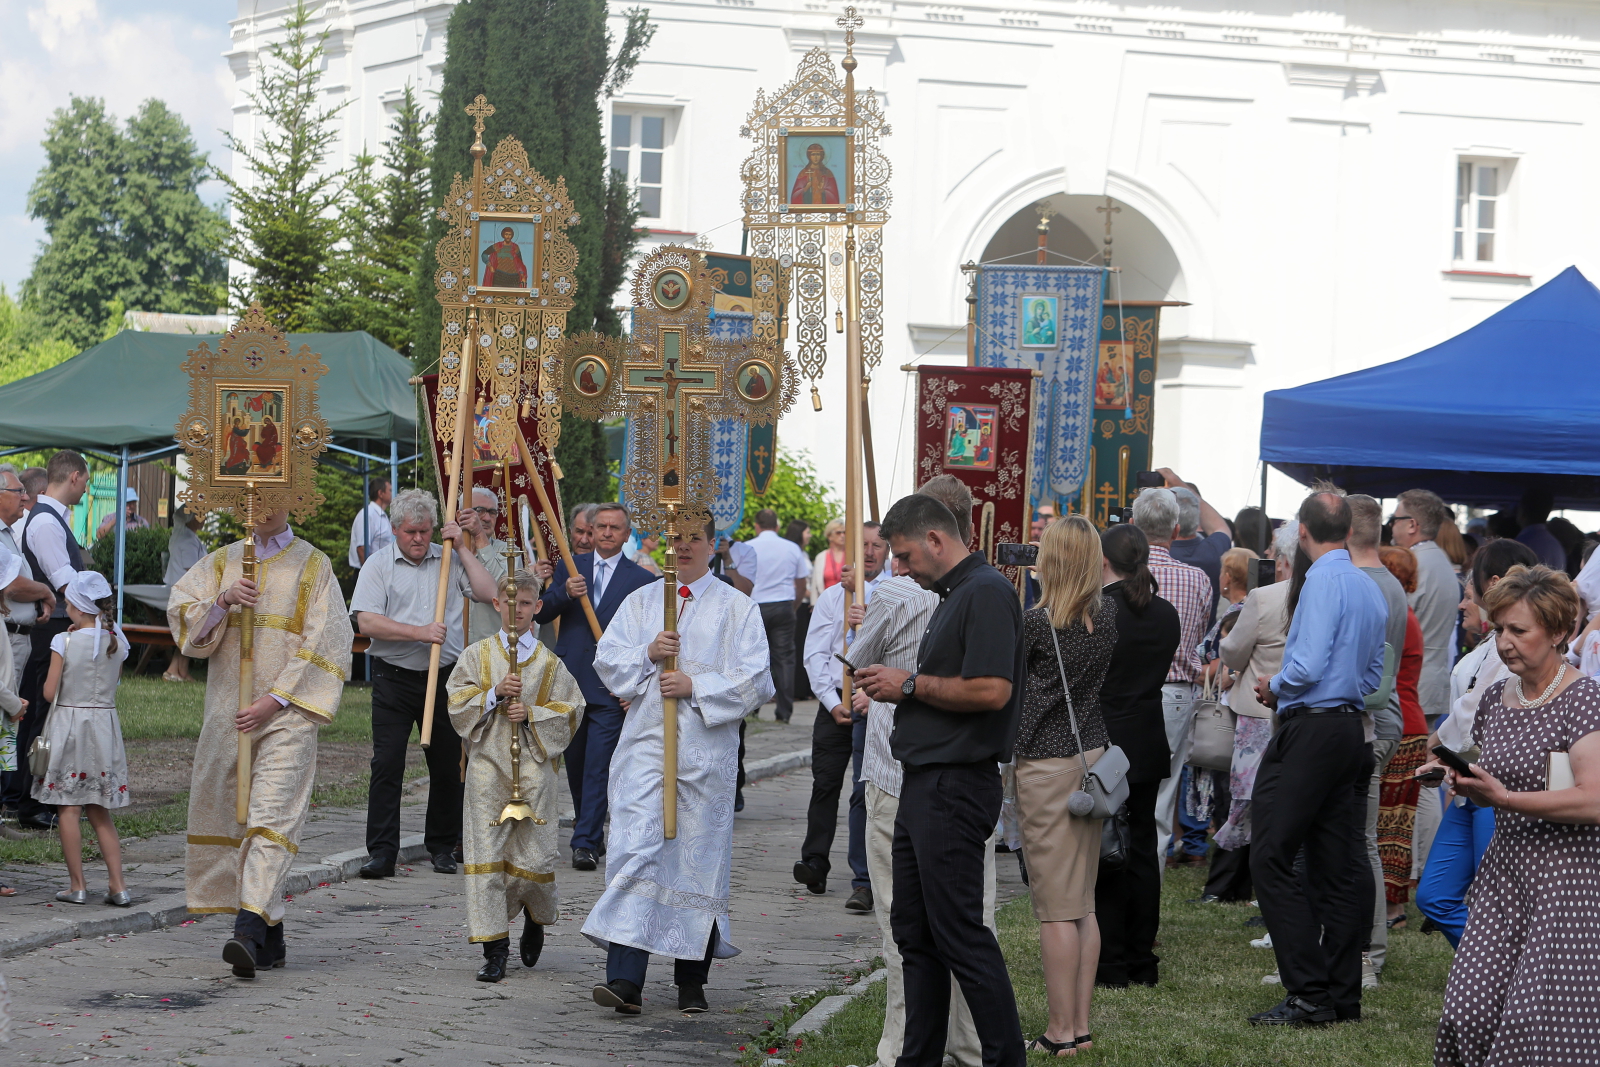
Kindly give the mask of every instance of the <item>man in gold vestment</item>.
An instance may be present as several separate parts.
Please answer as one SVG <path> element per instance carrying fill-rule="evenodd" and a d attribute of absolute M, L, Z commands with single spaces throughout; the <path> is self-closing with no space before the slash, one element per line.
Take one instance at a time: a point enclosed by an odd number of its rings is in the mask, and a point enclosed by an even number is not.
<path fill-rule="evenodd" d="M 188 817 L 186 893 L 190 913 L 235 913 L 234 931 L 222 954 L 238 978 L 253 978 L 258 967 L 284 966 L 283 886 L 297 852 L 315 778 L 318 728 L 332 721 L 351 662 L 352 627 L 328 558 L 288 528 L 286 510 L 271 512 L 255 527 L 257 581 L 242 578 L 243 541 L 212 552 L 186 574 L 173 589 L 167 614 L 181 655 L 209 660 L 204 720 L 194 759 Z M 248 709 L 240 711 L 240 618 L 245 605 L 254 606 L 254 691 Z M 251 735 L 252 759 L 248 819 L 243 826 L 236 821 L 238 732 Z"/>
<path fill-rule="evenodd" d="M 482 944 L 485 961 L 476 978 L 494 983 L 503 979 L 509 951 L 509 920 L 520 911 L 525 917 L 519 948 L 524 967 L 533 968 L 543 947 L 544 929 L 560 916 L 553 872 L 559 859 L 558 832 L 559 809 L 556 758 L 567 748 L 584 712 L 584 700 L 580 686 L 557 657 L 537 640 L 532 628 L 540 582 L 534 570 L 522 570 L 515 579 L 514 636 L 503 630 L 466 648 L 449 676 L 448 693 L 451 724 L 470 748 L 463 809 L 463 830 L 469 942 Z M 498 821 L 512 794 L 512 732 L 519 738 L 521 793 L 535 814 L 532 819 Z M 494 605 L 503 612 L 509 583 L 504 583 Z"/>

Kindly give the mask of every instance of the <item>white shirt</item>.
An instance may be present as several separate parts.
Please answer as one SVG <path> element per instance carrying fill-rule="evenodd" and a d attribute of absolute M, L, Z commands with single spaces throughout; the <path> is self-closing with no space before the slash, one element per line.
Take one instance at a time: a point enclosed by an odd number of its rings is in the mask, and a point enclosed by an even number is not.
<path fill-rule="evenodd" d="M 848 607 L 844 586 L 840 583 L 826 589 L 814 607 L 805 639 L 803 661 L 812 689 L 824 710 L 830 711 L 842 702 L 843 665 L 834 655 L 842 651 L 842 642 L 854 641 L 855 633 L 845 633 L 845 619 Z M 877 587 L 890 576 L 886 567 L 874 578 L 868 581 L 864 589 L 864 601 L 870 603 Z"/>
<path fill-rule="evenodd" d="M 32 552 L 50 587 L 54 590 L 61 590 L 75 575 L 68 552 L 66 527 L 62 524 L 46 519 L 36 523 L 31 520 L 38 517 L 41 504 L 67 521 L 67 506 L 49 496 L 41 494 L 37 498 L 24 529 L 25 544 Z"/>
<path fill-rule="evenodd" d="M 25 560 L 21 560 L 21 550 L 17 539 L 20 535 L 22 524 L 26 517 L 26 511 L 14 527 L 0 524 L 0 546 L 12 552 L 19 558 L 22 573 L 29 574 Z M 20 626 L 31 626 L 37 619 L 37 602 L 12 602 L 8 601 L 9 621 Z M 15 668 L 20 678 L 21 664 Z"/>
<path fill-rule="evenodd" d="M 897 669 L 916 671 L 920 641 L 934 612 L 942 601 L 937 593 L 921 588 L 912 578 L 900 576 L 882 583 L 875 593 L 872 604 L 852 646 L 852 661 L 864 665 L 879 663 Z M 896 704 L 872 702 L 869 709 L 866 745 L 860 777 L 892 796 L 898 797 L 903 783 L 903 767 L 893 756 L 890 745 L 896 710 Z"/>
<path fill-rule="evenodd" d="M 755 576 L 748 575 L 740 568 L 741 575 L 752 578 L 754 587 L 750 597 L 758 604 L 796 601 L 794 581 L 810 579 L 810 562 L 800 547 L 772 530 L 763 530 L 747 544 L 754 552 L 757 563 Z"/>
<path fill-rule="evenodd" d="M 731 541 L 729 545 L 729 566 L 738 572 L 739 576 L 754 583 L 759 572 L 759 560 L 756 552 L 747 542 Z"/>
<path fill-rule="evenodd" d="M 620 552 L 608 558 L 602 557 L 596 550 L 593 560 L 593 580 L 591 584 L 590 599 L 592 604 L 599 604 L 610 581 L 614 576 L 614 572 L 623 556 Z"/>
<path fill-rule="evenodd" d="M 352 524 L 350 536 L 348 562 L 351 567 L 359 569 L 362 564 L 356 550 L 366 545 L 368 558 L 375 555 L 385 544 L 392 543 L 395 539 L 390 521 L 382 507 L 375 502 L 370 502 L 364 510 L 357 513 Z"/>

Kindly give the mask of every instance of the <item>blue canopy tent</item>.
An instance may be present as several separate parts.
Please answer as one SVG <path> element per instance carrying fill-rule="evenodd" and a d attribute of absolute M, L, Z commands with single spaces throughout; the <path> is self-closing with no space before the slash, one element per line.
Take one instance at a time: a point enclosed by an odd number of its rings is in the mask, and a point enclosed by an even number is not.
<path fill-rule="evenodd" d="M 1265 395 L 1260 445 L 1262 460 L 1303 483 L 1325 477 L 1349 491 L 1389 498 L 1411 488 L 1429 488 L 1448 501 L 1478 506 L 1511 506 L 1531 486 L 1549 490 L 1558 507 L 1590 507 L 1600 500 L 1600 291 L 1573 266 L 1555 278 L 1461 334 L 1408 358 Z"/>

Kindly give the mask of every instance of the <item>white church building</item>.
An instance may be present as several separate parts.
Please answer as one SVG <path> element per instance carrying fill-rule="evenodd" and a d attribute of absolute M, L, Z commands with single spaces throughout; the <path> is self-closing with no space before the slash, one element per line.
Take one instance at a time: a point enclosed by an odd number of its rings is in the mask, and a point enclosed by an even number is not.
<path fill-rule="evenodd" d="M 962 262 L 1022 254 L 1035 246 L 1036 202 L 1048 199 L 1060 211 L 1049 234 L 1052 251 L 1093 262 L 1103 243 L 1106 196 L 1115 200 L 1112 296 L 1187 301 L 1163 313 L 1155 406 L 1155 464 L 1173 466 L 1226 514 L 1259 498 L 1258 436 L 1263 393 L 1401 358 L 1463 330 L 1573 264 L 1600 280 L 1600 199 L 1591 195 L 1600 164 L 1600 5 L 1582 0 L 1330 0 L 1315 6 L 1272 0 L 1187 0 L 1151 6 L 1095 0 L 858 0 L 857 86 L 877 91 L 891 126 L 893 220 L 885 231 L 885 344 L 871 393 L 880 494 L 886 503 L 911 488 L 911 361 L 961 362 L 966 308 Z M 757 90 L 781 88 L 805 51 L 820 45 L 842 56 L 841 0 L 617 0 L 611 24 L 619 37 L 625 8 L 644 3 L 659 30 L 626 90 L 605 105 L 604 129 L 613 162 L 638 183 L 653 243 L 704 241 L 724 253 L 740 250 L 740 165 L 751 145 L 738 134 Z M 451 0 L 328 0 L 319 14 L 328 31 L 325 88 L 330 102 L 346 101 L 340 154 L 379 144 L 404 85 L 438 90 Z M 780 424 L 780 443 L 809 451 L 821 473 L 842 485 L 842 335 L 823 381 L 823 412 L 803 400 Z M 283 19 L 285 0 L 238 0 L 229 58 L 236 80 L 234 134 L 255 133 L 246 92 Z M 1299 498 L 1296 485 L 1275 472 L 1268 483 L 1271 512 L 1285 515 Z"/>

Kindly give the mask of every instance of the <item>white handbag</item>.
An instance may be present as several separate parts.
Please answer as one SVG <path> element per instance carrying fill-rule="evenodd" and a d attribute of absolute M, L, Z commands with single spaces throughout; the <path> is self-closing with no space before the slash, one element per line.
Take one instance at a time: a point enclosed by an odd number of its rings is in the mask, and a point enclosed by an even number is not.
<path fill-rule="evenodd" d="M 1109 745 L 1092 766 L 1088 764 L 1079 732 L 1056 630 L 1047 620 L 1054 644 L 1065 698 L 1069 712 L 1069 719 L 1084 771 L 1081 788 L 1070 795 L 1067 804 L 1069 812 L 1076 816 L 1103 819 L 1111 818 L 1126 804 L 1131 788 L 1126 778 L 1131 764 L 1120 746 Z"/>

